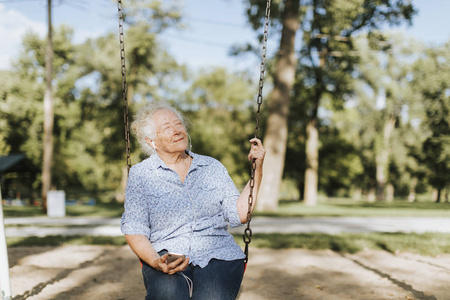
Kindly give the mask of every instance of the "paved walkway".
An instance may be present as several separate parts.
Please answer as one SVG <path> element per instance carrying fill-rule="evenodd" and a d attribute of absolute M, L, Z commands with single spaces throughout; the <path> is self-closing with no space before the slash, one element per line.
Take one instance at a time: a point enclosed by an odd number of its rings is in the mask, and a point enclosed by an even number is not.
<path fill-rule="evenodd" d="M 238 300 L 314 300 L 321 299 L 344 300 L 396 300 L 400 299 L 415 300 L 450 300 L 450 255 L 441 253 L 438 257 L 428 257 L 407 253 L 389 253 L 385 251 L 364 250 L 355 254 L 341 254 L 329 250 L 313 251 L 305 249 L 264 249 L 250 248 L 250 260 Z M 142 299 L 145 295 L 140 267 L 134 253 L 126 246 L 63 245 L 56 247 L 13 247 L 8 249 L 11 283 L 14 299 L 44 300 L 49 299 Z M 450 218 L 429 218 L 373 217 L 369 218 L 349 217 L 303 218 L 276 218 L 254 217 L 252 222 L 254 233 L 276 232 L 287 233 L 314 232 L 334 233 L 345 232 L 450 232 Z M 85 235 L 120 235 L 120 218 L 71 217 L 63 218 L 38 217 L 34 218 L 5 218 L 6 236 Z M 231 231 L 242 233 L 243 227 Z"/>
<path fill-rule="evenodd" d="M 238 300 L 362 300 L 448 300 L 450 293 L 450 255 L 442 254 L 437 257 L 428 257 L 406 253 L 398 253 L 394 254 L 383 251 L 365 250 L 355 254 L 341 254 L 328 250 L 286 249 L 260 249 L 251 247 L 249 262 Z M 55 247 L 13 247 L 9 249 L 11 284 L 14 300 L 26 299 L 33 300 L 63 299 L 68 300 L 91 299 L 111 300 L 122 299 L 143 299 L 145 295 L 141 269 L 134 253 L 126 246 L 63 245 Z"/>
<path fill-rule="evenodd" d="M 393 232 L 418 233 L 433 232 L 450 233 L 450 218 L 406 217 L 333 217 L 311 218 L 280 218 L 254 217 L 252 220 L 252 228 L 254 233 L 303 233 L 320 232 L 330 234 L 336 234 L 344 232 Z M 4 221 L 6 228 L 6 237 L 13 237 L 39 236 L 58 235 L 82 235 L 105 236 L 118 236 L 122 235 L 120 231 L 120 218 L 76 217 L 53 218 L 45 217 L 27 217 L 25 218 L 6 218 Z M 242 233 L 243 227 L 229 229 L 233 233 Z"/>

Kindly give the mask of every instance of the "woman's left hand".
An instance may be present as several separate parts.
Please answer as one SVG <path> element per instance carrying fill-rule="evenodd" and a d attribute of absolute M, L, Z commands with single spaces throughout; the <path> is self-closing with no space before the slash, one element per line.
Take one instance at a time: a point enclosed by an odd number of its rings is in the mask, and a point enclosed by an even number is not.
<path fill-rule="evenodd" d="M 258 168 L 262 167 L 266 151 L 263 146 L 261 140 L 257 138 L 253 138 L 250 140 L 251 146 L 251 148 L 248 157 L 249 161 L 251 161 L 255 158 L 256 167 Z"/>

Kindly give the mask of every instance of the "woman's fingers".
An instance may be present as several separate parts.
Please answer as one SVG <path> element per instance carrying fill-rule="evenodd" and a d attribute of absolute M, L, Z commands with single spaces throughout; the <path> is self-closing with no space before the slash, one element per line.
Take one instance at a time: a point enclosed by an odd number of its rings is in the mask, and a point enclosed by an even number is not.
<path fill-rule="evenodd" d="M 184 258 L 186 259 L 180 258 L 168 264 L 167 263 L 167 254 L 161 256 L 159 266 L 161 271 L 170 275 L 172 275 L 178 272 L 182 271 L 186 269 L 189 263 L 189 259 L 188 257 Z"/>
<path fill-rule="evenodd" d="M 252 145 L 262 146 L 262 143 L 260 139 L 256 138 L 253 138 L 249 141 L 253 144 Z"/>
<path fill-rule="evenodd" d="M 160 256 L 156 263 L 156 267 L 155 265 L 154 268 L 165 273 L 168 273 L 169 269 L 169 268 L 166 262 L 167 262 L 167 258 L 168 256 L 169 255 L 165 254 L 161 256 Z"/>
<path fill-rule="evenodd" d="M 262 144 L 261 140 L 260 140 L 257 138 L 253 138 L 250 140 L 251 146 L 251 148 L 248 157 L 248 158 L 251 162 L 254 158 L 258 164 L 261 164 L 263 159 L 264 159 L 265 153 L 266 152 Z"/>
<path fill-rule="evenodd" d="M 176 266 L 176 267 L 171 270 L 169 274 L 174 274 L 181 271 L 184 271 L 187 267 L 189 263 L 189 258 L 185 258 L 184 260 L 180 258 L 178 259 L 181 260 L 181 263 Z M 179 260 L 175 261 L 176 262 Z"/>

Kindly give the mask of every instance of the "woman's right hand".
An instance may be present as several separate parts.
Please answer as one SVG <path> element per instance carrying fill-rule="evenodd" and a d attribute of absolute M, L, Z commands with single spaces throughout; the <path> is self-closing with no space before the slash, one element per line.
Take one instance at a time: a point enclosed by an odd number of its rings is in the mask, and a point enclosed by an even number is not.
<path fill-rule="evenodd" d="M 184 271 L 187 267 L 189 263 L 189 259 L 188 257 L 184 258 L 179 258 L 171 263 L 167 263 L 168 254 L 167 253 L 152 261 L 151 266 L 155 269 L 170 275 L 174 274 L 181 271 Z"/>
<path fill-rule="evenodd" d="M 171 275 L 186 269 L 189 263 L 189 258 L 180 258 L 168 264 L 167 261 L 168 255 L 167 253 L 161 256 L 157 253 L 151 244 L 147 236 L 139 234 L 125 234 L 125 237 L 130 247 L 140 259 L 144 261 L 148 264 L 153 268 L 160 271 Z"/>

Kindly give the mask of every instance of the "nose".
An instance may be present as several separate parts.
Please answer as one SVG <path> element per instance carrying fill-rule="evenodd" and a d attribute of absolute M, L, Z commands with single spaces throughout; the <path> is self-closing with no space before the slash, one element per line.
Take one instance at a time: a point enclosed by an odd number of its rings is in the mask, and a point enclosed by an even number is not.
<path fill-rule="evenodd" d="M 181 131 L 177 125 L 172 125 L 173 129 L 175 134 L 179 134 Z"/>
<path fill-rule="evenodd" d="M 172 126 L 174 134 L 178 135 L 182 133 L 185 130 L 184 125 L 172 124 Z"/>

